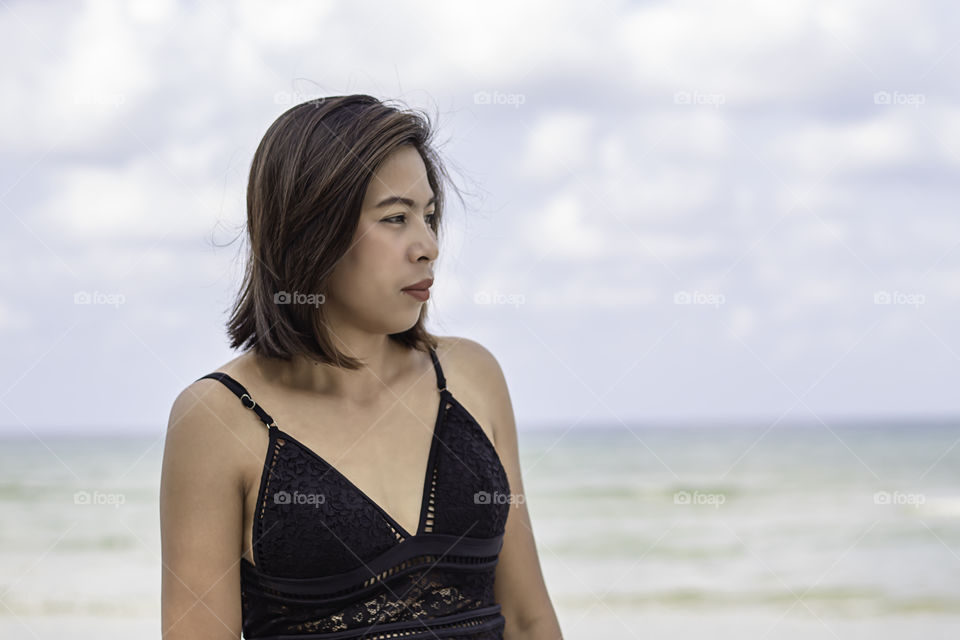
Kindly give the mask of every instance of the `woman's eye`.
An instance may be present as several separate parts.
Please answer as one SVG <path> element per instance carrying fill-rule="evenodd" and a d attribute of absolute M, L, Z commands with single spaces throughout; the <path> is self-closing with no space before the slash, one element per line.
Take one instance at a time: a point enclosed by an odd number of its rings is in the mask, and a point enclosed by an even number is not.
<path fill-rule="evenodd" d="M 398 219 L 405 219 L 405 214 L 400 214 L 384 219 L 384 221 L 389 222 L 394 221 Z M 434 219 L 428 224 L 432 225 L 436 223 L 437 214 L 428 214 L 426 217 Z"/>

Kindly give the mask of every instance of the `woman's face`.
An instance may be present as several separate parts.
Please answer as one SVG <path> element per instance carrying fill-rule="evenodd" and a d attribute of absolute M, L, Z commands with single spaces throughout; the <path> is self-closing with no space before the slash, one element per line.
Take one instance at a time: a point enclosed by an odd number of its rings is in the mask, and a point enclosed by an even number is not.
<path fill-rule="evenodd" d="M 326 302 L 328 317 L 336 326 L 348 325 L 369 333 L 390 334 L 406 331 L 417 323 L 424 303 L 401 290 L 423 279 L 433 277 L 433 266 L 438 254 L 437 238 L 431 226 L 434 219 L 433 193 L 428 181 L 425 164 L 416 148 L 411 145 L 403 145 L 389 155 L 372 177 L 365 194 L 358 225 L 351 247 L 334 268 L 329 281 Z"/>

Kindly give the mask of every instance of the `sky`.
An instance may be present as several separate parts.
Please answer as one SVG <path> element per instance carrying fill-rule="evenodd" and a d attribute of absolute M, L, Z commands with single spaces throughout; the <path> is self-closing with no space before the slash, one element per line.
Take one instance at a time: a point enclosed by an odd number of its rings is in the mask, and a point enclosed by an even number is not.
<path fill-rule="evenodd" d="M 294 103 L 326 95 L 367 93 L 435 116 L 443 155 L 467 199 L 447 209 L 428 326 L 434 333 L 477 340 L 497 358 L 506 376 L 519 429 L 685 424 L 821 425 L 952 416 L 958 413 L 960 258 L 960 109 L 958 98 L 960 11 L 949 2 L 534 2 L 114 2 L 0 2 L 0 121 L 0 341 L 0 434 L 37 436 L 47 433 L 161 433 L 178 392 L 231 358 L 224 324 L 243 269 L 246 176 L 253 152 L 270 123 Z"/>

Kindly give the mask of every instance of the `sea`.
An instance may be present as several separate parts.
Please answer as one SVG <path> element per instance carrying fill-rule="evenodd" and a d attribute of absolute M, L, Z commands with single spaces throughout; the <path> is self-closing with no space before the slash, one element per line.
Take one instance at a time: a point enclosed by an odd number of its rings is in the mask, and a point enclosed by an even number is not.
<path fill-rule="evenodd" d="M 525 493 L 514 498 L 527 504 L 545 584 L 566 639 L 630 638 L 711 639 L 781 638 L 828 639 L 960 638 L 960 419 L 906 419 L 776 426 L 760 424 L 611 426 L 520 430 L 519 443 Z M 160 543 L 158 499 L 164 432 L 154 434 L 133 436 L 24 435 L 0 440 L 0 639 L 160 638 Z"/>

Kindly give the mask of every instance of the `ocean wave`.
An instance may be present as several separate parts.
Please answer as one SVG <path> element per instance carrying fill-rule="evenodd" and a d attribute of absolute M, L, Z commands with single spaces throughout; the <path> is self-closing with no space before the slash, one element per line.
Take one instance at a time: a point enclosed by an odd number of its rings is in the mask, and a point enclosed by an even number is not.
<path fill-rule="evenodd" d="M 920 613 L 956 615 L 960 608 L 960 599 L 943 597 L 897 597 L 876 589 L 846 588 L 815 588 L 804 594 L 804 589 L 799 587 L 793 592 L 787 590 L 765 591 L 743 591 L 731 592 L 702 589 L 680 589 L 646 594 L 628 593 L 596 594 L 608 607 L 631 610 L 666 607 L 687 610 L 712 610 L 760 608 L 783 611 L 795 603 L 794 611 L 809 615 L 811 609 L 818 614 L 857 617 L 867 615 L 874 616 L 912 614 Z M 586 608 L 596 605 L 592 598 L 586 598 L 579 604 Z"/>

